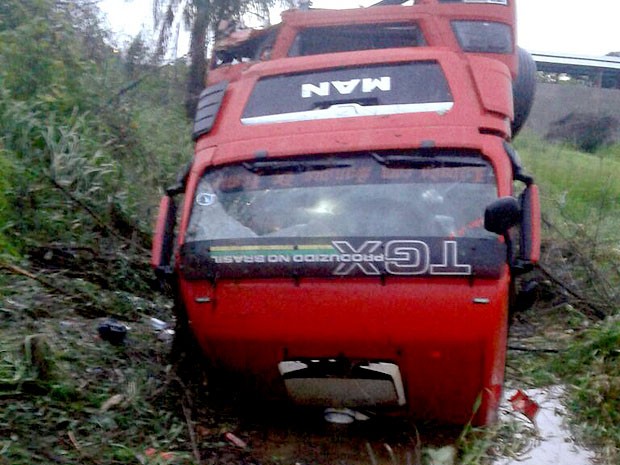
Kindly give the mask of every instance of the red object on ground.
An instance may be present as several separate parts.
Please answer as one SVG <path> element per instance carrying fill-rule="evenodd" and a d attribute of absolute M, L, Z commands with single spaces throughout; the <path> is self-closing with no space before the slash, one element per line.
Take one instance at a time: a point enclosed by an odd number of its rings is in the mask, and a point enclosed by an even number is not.
<path fill-rule="evenodd" d="M 154 457 L 156 455 L 160 458 L 165 461 L 169 461 L 174 459 L 174 453 L 172 452 L 158 452 L 156 449 L 152 448 L 147 448 L 145 451 L 145 455 L 150 458 L 150 457 Z"/>
<path fill-rule="evenodd" d="M 247 448 L 247 443 L 232 433 L 229 432 L 224 435 L 227 440 L 232 444 L 239 448 L 243 449 Z"/>
<path fill-rule="evenodd" d="M 540 408 L 539 404 L 533 400 L 525 393 L 521 390 L 519 390 L 509 399 L 513 407 L 513 410 L 524 414 L 530 421 L 534 422 L 534 419 L 538 412 Z"/>

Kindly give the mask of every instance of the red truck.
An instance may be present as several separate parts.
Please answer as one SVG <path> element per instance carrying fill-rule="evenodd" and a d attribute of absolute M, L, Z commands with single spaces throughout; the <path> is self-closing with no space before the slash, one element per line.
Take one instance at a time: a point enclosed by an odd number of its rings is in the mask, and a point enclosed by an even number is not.
<path fill-rule="evenodd" d="M 385 5 L 353 10 L 293 10 L 283 13 L 281 24 L 216 48 L 194 125 L 195 155 L 188 171 L 162 200 L 154 238 L 152 266 L 175 283 L 179 324 L 187 324 L 210 365 L 244 375 L 269 396 L 287 397 L 297 404 L 325 407 L 341 421 L 354 410 L 405 414 L 414 418 L 464 424 L 473 417 L 477 425 L 494 421 L 502 390 L 509 308 L 515 296 L 515 277 L 537 263 L 540 245 L 539 193 L 531 177 L 524 174 L 510 140 L 526 118 L 533 93 L 534 71 L 530 57 L 515 46 L 514 0 L 425 0 L 410 6 Z M 179 224 L 174 196 L 185 194 Z"/>

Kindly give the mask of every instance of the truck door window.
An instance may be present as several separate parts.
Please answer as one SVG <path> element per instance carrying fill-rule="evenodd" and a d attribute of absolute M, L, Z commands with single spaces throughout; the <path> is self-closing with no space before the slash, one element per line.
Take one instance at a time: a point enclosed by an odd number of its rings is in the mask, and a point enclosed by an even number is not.
<path fill-rule="evenodd" d="M 485 206 L 497 197 L 495 179 L 491 165 L 476 153 L 442 150 L 432 154 L 420 151 L 403 151 L 270 160 L 220 167 L 207 172 L 197 186 L 186 242 L 207 240 L 264 237 L 456 237 L 491 238 L 495 236 L 483 229 L 482 220 Z"/>
<path fill-rule="evenodd" d="M 210 67 L 214 69 L 227 64 L 234 64 L 253 61 L 262 61 L 269 60 L 271 56 L 271 51 L 280 28 L 276 26 L 265 30 L 256 30 L 250 29 L 242 30 L 239 38 L 236 38 L 234 30 L 231 34 L 216 40 L 213 52 Z"/>
<path fill-rule="evenodd" d="M 415 47 L 425 45 L 425 41 L 419 28 L 416 24 L 408 23 L 398 23 L 378 24 L 341 25 L 328 27 L 321 27 L 302 29 L 297 36 L 289 52 L 289 56 L 304 56 L 340 52 L 407 47 Z"/>

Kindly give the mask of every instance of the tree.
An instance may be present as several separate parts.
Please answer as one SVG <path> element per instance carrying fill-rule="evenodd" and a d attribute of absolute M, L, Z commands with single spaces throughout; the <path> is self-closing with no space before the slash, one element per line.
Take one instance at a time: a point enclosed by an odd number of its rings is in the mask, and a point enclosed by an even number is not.
<path fill-rule="evenodd" d="M 189 52 L 190 66 L 186 90 L 185 107 L 188 118 L 193 118 L 198 98 L 204 86 L 204 78 L 206 71 L 206 48 L 208 37 L 213 36 L 219 22 L 223 19 L 232 19 L 240 21 L 244 15 L 252 14 L 262 18 L 269 18 L 269 8 L 278 4 L 282 6 L 292 6 L 295 0 L 153 0 L 153 7 L 155 23 L 159 30 L 158 47 L 158 55 L 162 57 L 166 50 L 168 41 L 172 33 L 172 28 L 181 14 L 183 19 L 182 23 L 190 32 L 190 48 Z"/>

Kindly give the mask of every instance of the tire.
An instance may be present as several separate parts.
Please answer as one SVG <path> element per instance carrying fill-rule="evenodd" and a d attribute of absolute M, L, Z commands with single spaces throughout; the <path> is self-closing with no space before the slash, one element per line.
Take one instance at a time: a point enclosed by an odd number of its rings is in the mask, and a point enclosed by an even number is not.
<path fill-rule="evenodd" d="M 536 65 L 531 55 L 524 49 L 517 47 L 518 61 L 518 74 L 513 86 L 514 119 L 511 125 L 513 139 L 525 123 L 528 117 L 533 104 L 536 86 Z"/>

